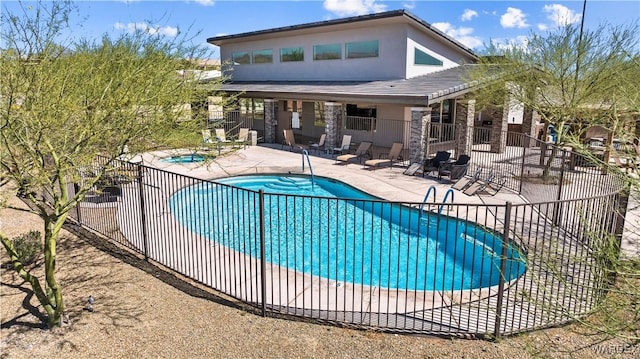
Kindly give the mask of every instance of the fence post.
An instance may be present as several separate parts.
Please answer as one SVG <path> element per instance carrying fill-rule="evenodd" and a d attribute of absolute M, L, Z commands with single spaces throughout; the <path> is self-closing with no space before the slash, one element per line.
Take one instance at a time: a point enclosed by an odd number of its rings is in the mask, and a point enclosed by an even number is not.
<path fill-rule="evenodd" d="M 499 339 L 501 336 L 501 328 L 500 328 L 502 316 L 502 311 L 504 292 L 505 278 L 506 264 L 509 242 L 510 221 L 512 206 L 512 202 L 506 202 L 504 223 L 503 238 L 500 267 L 500 279 L 498 289 L 496 309 L 496 316 L 494 328 L 494 337 Z"/>
<path fill-rule="evenodd" d="M 521 165 L 520 172 L 520 180 L 518 192 L 520 194 L 522 193 L 522 189 L 524 180 L 524 174 L 526 159 L 527 148 L 524 146 L 521 148 L 523 149 Z"/>
<path fill-rule="evenodd" d="M 80 202 L 78 202 L 75 208 L 76 208 L 76 219 L 78 224 L 82 227 L 81 205 L 81 200 Z M 79 185 L 78 184 L 74 182 L 73 184 L 74 192 L 74 196 L 78 193 L 79 189 Z"/>
<path fill-rule="evenodd" d="M 261 280 L 261 292 L 262 296 L 261 301 L 262 317 L 266 316 L 266 257 L 265 234 L 265 221 L 264 198 L 264 190 L 260 189 L 259 192 L 259 208 L 260 230 L 260 256 L 261 272 L 260 276 Z"/>
<path fill-rule="evenodd" d="M 561 162 L 560 171 L 558 189 L 556 200 L 554 204 L 553 219 L 553 224 L 557 226 L 560 225 L 560 220 L 562 209 L 562 205 L 563 205 L 560 201 L 562 200 L 563 186 L 565 170 L 566 154 L 567 150 L 563 149 L 562 150 Z"/>
<path fill-rule="evenodd" d="M 148 237 L 147 239 L 146 220 L 144 195 L 143 184 L 143 170 L 141 165 L 138 165 L 137 170 L 137 174 L 139 194 L 141 221 L 143 240 L 143 249 L 145 261 L 148 261 L 149 257 L 148 256 Z"/>

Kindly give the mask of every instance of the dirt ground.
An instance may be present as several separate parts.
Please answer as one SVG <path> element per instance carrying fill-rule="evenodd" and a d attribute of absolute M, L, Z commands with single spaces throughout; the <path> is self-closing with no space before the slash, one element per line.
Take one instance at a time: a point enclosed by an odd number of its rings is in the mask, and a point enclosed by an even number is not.
<path fill-rule="evenodd" d="M 1 254 L 0 319 L 0 358 L 132 358 L 352 358 L 612 358 L 640 358 L 640 347 L 625 347 L 615 340 L 604 341 L 600 336 L 580 334 L 584 329 L 576 325 L 554 328 L 502 339 L 498 342 L 382 333 L 371 330 L 355 330 L 290 319 L 263 317 L 244 309 L 240 303 L 156 267 L 137 256 L 96 236 L 79 232 L 69 225 L 59 242 L 57 272 L 64 289 L 68 320 L 62 327 L 52 330 L 43 329 L 41 311 L 29 285 L 7 267 L 8 257 L 2 248 Z M 0 232 L 11 238 L 32 229 L 43 231 L 38 217 L 16 210 L 0 209 Z M 5 189 L 0 192 L 8 196 L 9 203 L 18 206 L 23 204 Z M 85 309 L 89 294 L 95 298 L 94 312 Z"/>

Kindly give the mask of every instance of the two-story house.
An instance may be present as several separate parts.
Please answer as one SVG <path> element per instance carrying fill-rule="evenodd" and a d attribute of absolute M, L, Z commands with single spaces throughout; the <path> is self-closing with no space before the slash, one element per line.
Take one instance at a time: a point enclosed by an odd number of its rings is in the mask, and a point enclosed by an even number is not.
<path fill-rule="evenodd" d="M 342 135 L 350 133 L 354 142 L 369 141 L 380 147 L 390 146 L 394 142 L 402 142 L 405 147 L 405 160 L 418 161 L 438 147 L 428 148 L 430 144 L 448 144 L 456 147 L 457 154 L 469 153 L 474 140 L 471 127 L 483 124 L 498 134 L 506 130 L 508 114 L 505 119 L 491 120 L 478 115 L 474 108 L 475 101 L 469 97 L 472 87 L 468 84 L 467 72 L 478 58 L 474 52 L 407 11 L 399 10 L 367 15 L 209 38 L 206 42 L 219 46 L 224 75 L 230 79 L 220 87 L 223 92 L 240 94 L 242 107 L 249 111 L 258 109 L 264 113 L 263 134 L 265 142 L 280 142 L 283 129 L 293 128 L 296 135 L 305 138 L 317 138 L 325 132 L 328 149 L 340 144 Z M 504 146 L 504 138 L 491 138 L 491 149 L 499 153 Z"/>

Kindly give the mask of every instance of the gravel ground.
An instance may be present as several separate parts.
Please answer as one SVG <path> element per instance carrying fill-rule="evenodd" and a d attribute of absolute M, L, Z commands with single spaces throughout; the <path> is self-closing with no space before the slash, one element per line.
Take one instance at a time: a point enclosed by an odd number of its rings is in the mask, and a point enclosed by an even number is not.
<path fill-rule="evenodd" d="M 0 358 L 53 357 L 76 358 L 283 358 L 297 357 L 342 358 L 530 358 L 542 357 L 565 358 L 640 358 L 640 347 L 625 350 L 613 342 L 599 343 L 600 337 L 580 334 L 576 325 L 549 329 L 507 338 L 497 342 L 394 334 L 348 329 L 295 320 L 259 316 L 243 309 L 240 303 L 159 269 L 124 250 L 90 235 L 79 235 L 70 227 L 63 232 L 58 251 L 58 277 L 62 283 L 70 322 L 54 330 L 42 330 L 37 299 L 32 294 L 30 286 L 4 265 L 0 270 L 2 284 L 0 288 L 0 318 L 2 327 L 0 341 Z M 39 218 L 16 210 L 0 209 L 0 231 L 11 238 L 30 229 L 42 230 Z M 94 312 L 83 310 L 89 294 L 95 298 Z M 21 205 L 20 201 L 9 195 L 9 204 Z M 4 264 L 9 260 L 3 249 L 0 261 Z"/>

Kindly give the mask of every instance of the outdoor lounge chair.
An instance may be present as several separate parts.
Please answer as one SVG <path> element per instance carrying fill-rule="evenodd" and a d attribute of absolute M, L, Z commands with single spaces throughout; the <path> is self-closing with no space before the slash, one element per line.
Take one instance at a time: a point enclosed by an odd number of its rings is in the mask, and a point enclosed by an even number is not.
<path fill-rule="evenodd" d="M 340 154 L 344 154 L 344 153 L 349 151 L 351 142 L 351 135 L 343 135 L 342 143 L 340 147 L 333 148 L 333 153 L 338 152 L 340 152 Z"/>
<path fill-rule="evenodd" d="M 365 168 L 368 167 L 375 168 L 388 163 L 391 168 L 394 162 L 401 158 L 401 154 L 403 147 L 403 143 L 394 142 L 388 154 L 386 154 L 386 158 L 382 158 L 385 154 L 381 154 L 379 159 L 373 159 L 367 160 L 364 164 Z"/>
<path fill-rule="evenodd" d="M 213 142 L 212 138 L 211 137 L 211 131 L 207 129 L 203 130 L 202 129 L 203 143 L 205 145 L 212 144 Z"/>
<path fill-rule="evenodd" d="M 323 133 L 320 137 L 319 141 L 316 143 L 311 143 L 309 144 L 309 148 L 315 150 L 315 151 L 319 151 L 321 148 L 324 149 L 326 137 L 326 133 Z"/>
<path fill-rule="evenodd" d="M 470 156 L 466 155 L 461 155 L 455 162 L 442 164 L 438 170 L 438 176 L 441 180 L 442 177 L 449 177 L 449 180 L 452 181 L 456 180 L 465 176 L 469 166 Z"/>
<path fill-rule="evenodd" d="M 470 196 L 481 193 L 486 193 L 495 196 L 502 188 L 506 182 L 506 178 L 501 176 L 498 180 L 493 174 L 485 180 L 478 180 L 462 192 L 465 194 Z"/>
<path fill-rule="evenodd" d="M 423 168 L 423 176 L 429 173 L 434 171 L 438 171 L 442 164 L 449 160 L 451 153 L 446 151 L 438 151 L 434 157 L 430 159 L 425 160 Z"/>
<path fill-rule="evenodd" d="M 225 130 L 224 128 L 216 128 L 215 131 L 216 140 L 221 143 L 231 143 L 231 141 L 227 140 Z"/>
<path fill-rule="evenodd" d="M 284 149 L 284 146 L 289 146 L 289 150 L 292 151 L 294 147 L 295 148 L 302 149 L 302 146 L 296 144 L 294 134 L 292 130 L 290 129 L 286 129 L 282 132 L 284 133 L 284 138 L 283 147 Z"/>
<path fill-rule="evenodd" d="M 246 147 L 248 140 L 249 132 L 249 128 L 240 128 L 238 133 L 238 137 L 234 141 L 235 144 L 240 144 L 244 146 L 246 149 Z"/>
<path fill-rule="evenodd" d="M 472 176 L 464 176 L 457 180 L 451 187 L 456 190 L 463 191 L 470 186 L 475 182 L 480 179 L 481 174 L 482 172 L 482 168 L 481 168 L 476 169 L 476 170 Z M 492 172 L 492 170 L 490 170 L 490 175 Z"/>
<path fill-rule="evenodd" d="M 357 159 L 361 161 L 362 157 L 367 156 L 371 157 L 369 153 L 372 142 L 363 141 L 359 145 L 354 154 L 347 154 L 341 155 L 336 157 L 336 161 L 343 162 L 347 165 L 352 159 Z"/>

